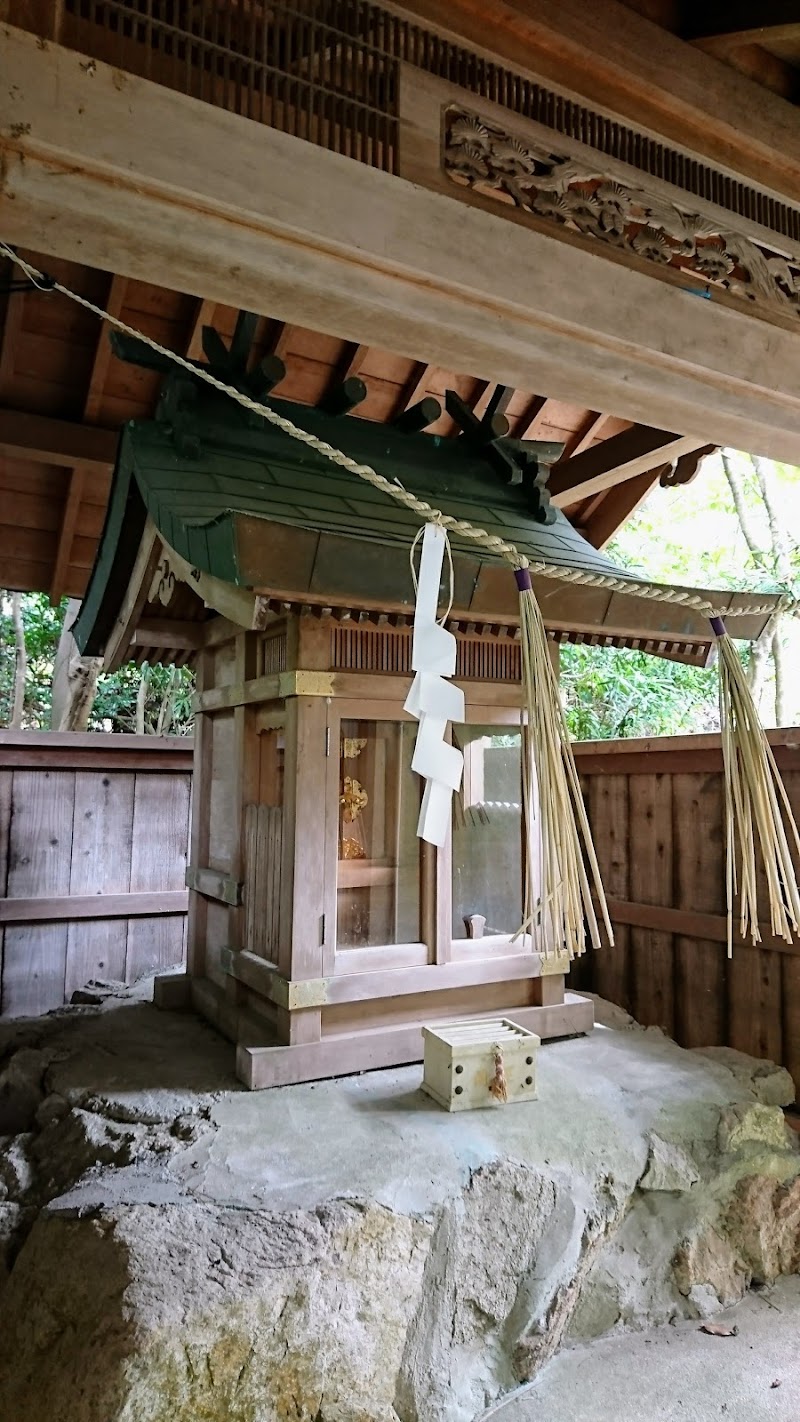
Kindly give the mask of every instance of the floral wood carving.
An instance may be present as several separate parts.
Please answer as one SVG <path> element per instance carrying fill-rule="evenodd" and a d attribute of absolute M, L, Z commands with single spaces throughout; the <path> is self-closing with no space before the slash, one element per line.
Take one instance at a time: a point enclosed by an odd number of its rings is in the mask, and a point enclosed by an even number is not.
<path fill-rule="evenodd" d="M 716 220 L 639 187 L 620 183 L 603 174 L 589 157 L 578 157 L 552 148 L 543 137 L 541 144 L 520 141 L 499 126 L 460 106 L 447 106 L 444 111 L 443 171 L 454 183 L 502 203 L 658 266 L 675 268 L 695 275 L 702 283 L 701 296 L 711 284 L 766 307 L 800 314 L 800 255 L 791 258 L 730 229 L 724 217 Z"/>

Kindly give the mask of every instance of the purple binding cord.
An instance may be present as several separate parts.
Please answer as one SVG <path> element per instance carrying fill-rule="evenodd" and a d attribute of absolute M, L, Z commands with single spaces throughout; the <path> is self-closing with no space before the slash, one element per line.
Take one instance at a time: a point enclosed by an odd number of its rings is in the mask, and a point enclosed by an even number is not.
<path fill-rule="evenodd" d="M 717 616 L 710 618 L 710 622 L 712 629 L 717 637 L 722 637 L 727 633 L 723 619 Z"/>
<path fill-rule="evenodd" d="M 532 590 L 532 583 L 530 571 L 527 567 L 515 569 L 515 578 L 520 592 Z"/>

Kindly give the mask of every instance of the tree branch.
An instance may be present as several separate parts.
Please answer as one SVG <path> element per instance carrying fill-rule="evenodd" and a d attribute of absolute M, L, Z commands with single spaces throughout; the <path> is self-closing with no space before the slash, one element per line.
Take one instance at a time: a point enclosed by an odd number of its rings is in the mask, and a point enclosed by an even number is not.
<path fill-rule="evenodd" d="M 22 597 L 18 591 L 11 595 L 12 616 L 15 638 L 15 648 L 16 654 L 12 710 L 9 725 L 10 729 L 22 729 L 26 678 L 27 674 L 27 656 L 22 609 Z"/>

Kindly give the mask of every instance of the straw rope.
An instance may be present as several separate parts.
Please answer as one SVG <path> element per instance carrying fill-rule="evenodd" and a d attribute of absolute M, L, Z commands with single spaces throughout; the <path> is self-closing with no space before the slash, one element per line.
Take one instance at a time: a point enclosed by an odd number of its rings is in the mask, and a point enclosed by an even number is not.
<path fill-rule="evenodd" d="M 526 717 L 523 721 L 523 789 L 526 853 L 523 925 L 516 936 L 530 935 L 534 949 L 546 959 L 567 951 L 570 959 L 585 953 L 587 924 L 592 947 L 600 948 L 601 940 L 592 888 L 610 944 L 614 938 L 601 877 L 541 611 L 531 588 L 520 588 L 521 643 Z"/>
<path fill-rule="evenodd" d="M 34 285 L 45 291 L 55 290 L 190 373 L 333 463 L 360 478 L 424 519 L 437 521 L 449 532 L 477 543 L 492 553 L 504 558 L 515 568 L 527 567 L 534 574 L 569 583 L 621 592 L 645 599 L 686 606 L 707 616 L 741 617 L 766 615 L 776 611 L 776 602 L 748 604 L 737 608 L 719 607 L 691 590 L 638 581 L 621 576 L 564 567 L 541 560 L 530 561 L 514 544 L 475 526 L 465 519 L 458 519 L 439 510 L 403 487 L 398 481 L 391 481 L 368 465 L 359 463 L 327 442 L 302 429 L 276 411 L 215 377 L 207 370 L 150 338 L 59 282 L 47 277 L 1 241 L 0 252 L 22 269 Z M 800 604 L 787 595 L 777 603 L 777 609 L 795 615 L 800 614 Z"/>
<path fill-rule="evenodd" d="M 800 895 L 791 849 L 800 861 L 800 838 L 788 797 L 768 743 L 739 656 L 729 635 L 718 635 L 720 710 L 725 787 L 727 925 L 728 957 L 732 956 L 734 895 L 739 891 L 740 931 L 742 939 L 749 937 L 754 945 L 761 941 L 758 913 L 758 883 L 756 845 L 760 847 L 770 906 L 772 933 L 790 944 L 800 925 Z M 737 841 L 740 849 L 738 874 L 736 850 Z"/>

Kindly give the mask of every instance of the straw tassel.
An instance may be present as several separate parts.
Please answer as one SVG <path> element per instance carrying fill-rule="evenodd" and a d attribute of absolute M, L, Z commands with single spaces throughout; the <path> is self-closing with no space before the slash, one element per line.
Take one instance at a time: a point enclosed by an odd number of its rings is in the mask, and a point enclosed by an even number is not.
<path fill-rule="evenodd" d="M 753 944 L 760 942 L 756 846 L 760 851 L 769 894 L 771 928 L 774 935 L 791 944 L 800 924 L 800 899 L 795 864 L 800 858 L 800 835 L 779 773 L 736 649 L 721 617 L 709 619 L 718 642 L 720 709 L 725 789 L 727 928 L 728 956 L 732 956 L 734 899 L 739 894 L 739 926 L 742 939 L 749 937 Z"/>
<path fill-rule="evenodd" d="M 547 959 L 566 952 L 570 959 L 585 953 L 587 930 L 593 948 L 601 947 L 598 911 L 610 944 L 614 939 L 599 869 L 543 621 L 533 590 L 529 568 L 521 565 L 515 573 L 519 594 L 524 704 L 527 715 L 523 731 L 523 793 L 527 852 L 523 922 L 517 936 L 530 934 L 533 948 Z"/>

